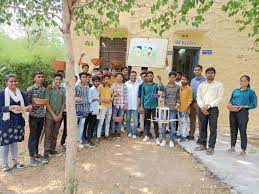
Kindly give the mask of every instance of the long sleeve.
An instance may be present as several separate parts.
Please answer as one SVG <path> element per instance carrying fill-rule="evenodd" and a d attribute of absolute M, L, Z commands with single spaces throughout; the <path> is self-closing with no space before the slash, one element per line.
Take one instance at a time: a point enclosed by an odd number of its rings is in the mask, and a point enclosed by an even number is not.
<path fill-rule="evenodd" d="M 128 103 L 127 96 L 127 92 L 128 94 L 127 90 L 127 86 L 125 84 L 123 87 L 123 91 L 124 99 L 123 99 L 126 105 Z"/>
<path fill-rule="evenodd" d="M 257 98 L 256 93 L 252 90 L 251 89 L 250 98 L 250 104 L 248 106 L 249 109 L 255 109 L 257 106 Z"/>
<path fill-rule="evenodd" d="M 212 107 L 216 107 L 220 105 L 219 104 L 222 100 L 224 96 L 224 88 L 222 84 L 220 83 L 218 86 L 217 92 L 217 96 L 215 100 L 210 103 L 211 108 Z"/>
<path fill-rule="evenodd" d="M 5 106 L 5 102 L 4 98 L 5 100 L 4 92 L 1 92 L 0 95 L 0 111 L 4 113 L 7 112 L 9 112 L 9 106 Z"/>
<path fill-rule="evenodd" d="M 180 104 L 180 88 L 179 88 L 176 95 L 176 103 Z"/>
<path fill-rule="evenodd" d="M 202 86 L 201 84 L 198 88 L 197 95 L 197 100 L 196 98 L 198 106 L 201 108 L 204 106 L 202 99 Z"/>

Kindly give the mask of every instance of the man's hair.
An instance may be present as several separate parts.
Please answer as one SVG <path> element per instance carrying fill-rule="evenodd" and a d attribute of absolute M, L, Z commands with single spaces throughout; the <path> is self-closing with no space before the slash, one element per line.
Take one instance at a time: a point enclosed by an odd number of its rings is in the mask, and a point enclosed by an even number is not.
<path fill-rule="evenodd" d="M 55 72 L 60 74 L 61 73 L 65 74 L 65 71 L 63 70 L 57 70 L 57 72 Z"/>
<path fill-rule="evenodd" d="M 131 74 L 133 73 L 136 74 L 138 73 L 135 71 L 131 71 L 130 75 Z"/>
<path fill-rule="evenodd" d="M 61 77 L 62 80 L 63 78 L 62 74 L 58 73 L 56 73 L 52 76 L 54 77 L 52 78 Z"/>
<path fill-rule="evenodd" d="M 120 75 L 123 77 L 124 77 L 122 73 L 120 71 L 119 73 L 118 71 L 117 76 Z"/>
<path fill-rule="evenodd" d="M 212 71 L 215 73 L 216 73 L 216 71 L 214 67 L 210 67 L 206 69 L 205 73 Z"/>
<path fill-rule="evenodd" d="M 176 74 L 180 74 L 182 77 L 183 73 L 179 71 L 177 72 L 176 73 Z"/>
<path fill-rule="evenodd" d="M 154 75 L 153 71 L 150 71 L 146 72 L 146 75 L 150 74 Z"/>
<path fill-rule="evenodd" d="M 91 77 L 91 74 L 83 72 L 82 71 L 79 75 L 80 80 L 82 76 L 85 75 L 87 77 Z"/>
<path fill-rule="evenodd" d="M 106 67 L 101 69 L 104 71 L 106 70 L 109 71 L 109 69 L 110 68 Z"/>
<path fill-rule="evenodd" d="M 93 83 L 95 81 L 101 81 L 100 77 L 96 76 L 95 75 L 92 79 Z"/>
<path fill-rule="evenodd" d="M 45 74 L 41 71 L 38 71 L 33 74 L 33 78 L 35 78 L 36 75 L 43 75 Z"/>
<path fill-rule="evenodd" d="M 183 74 L 182 77 L 186 78 L 189 83 L 189 79 L 187 75 L 185 74 Z"/>
<path fill-rule="evenodd" d="M 152 47 L 149 47 L 147 48 L 153 50 Z"/>
<path fill-rule="evenodd" d="M 88 63 L 82 63 L 82 68 L 86 67 L 90 68 L 89 67 Z"/>
<path fill-rule="evenodd" d="M 16 74 L 11 73 L 11 74 L 6 75 L 5 80 L 6 83 L 10 78 L 16 78 L 17 80 L 17 78 Z"/>
<path fill-rule="evenodd" d="M 140 74 L 141 78 L 144 73 L 146 76 L 146 72 L 143 72 Z"/>
<path fill-rule="evenodd" d="M 148 67 L 141 67 L 142 72 L 144 70 L 148 71 L 146 70 L 148 70 Z"/>
<path fill-rule="evenodd" d="M 129 69 L 126 67 L 124 67 L 120 70 L 122 71 L 126 69 L 127 70 Z"/>
<path fill-rule="evenodd" d="M 103 78 L 104 80 L 107 76 L 110 80 L 111 76 L 108 74 L 107 74 L 103 76 Z"/>
<path fill-rule="evenodd" d="M 142 46 L 137 46 L 137 48 L 142 49 Z"/>
<path fill-rule="evenodd" d="M 202 70 L 203 69 L 202 65 L 197 65 L 193 68 L 195 69 L 196 68 L 200 68 Z"/>
<path fill-rule="evenodd" d="M 177 75 L 176 72 L 172 71 L 167 75 L 169 76 L 173 76 L 171 75 L 176 76 Z"/>

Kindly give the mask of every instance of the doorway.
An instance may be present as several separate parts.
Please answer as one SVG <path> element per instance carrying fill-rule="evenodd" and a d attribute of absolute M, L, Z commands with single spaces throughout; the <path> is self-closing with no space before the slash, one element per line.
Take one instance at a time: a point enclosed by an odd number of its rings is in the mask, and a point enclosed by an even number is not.
<path fill-rule="evenodd" d="M 194 67 L 199 64 L 200 47 L 181 47 L 175 46 L 177 47 L 173 47 L 173 71 L 177 72 L 181 72 L 186 75 L 190 80 L 194 77 L 193 70 Z"/>

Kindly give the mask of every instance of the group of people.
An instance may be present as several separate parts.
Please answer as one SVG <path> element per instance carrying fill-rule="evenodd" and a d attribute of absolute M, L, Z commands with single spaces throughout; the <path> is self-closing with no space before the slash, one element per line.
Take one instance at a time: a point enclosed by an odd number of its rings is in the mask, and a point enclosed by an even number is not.
<path fill-rule="evenodd" d="M 194 150 L 199 151 L 205 150 L 208 155 L 213 155 L 217 137 L 217 124 L 219 112 L 219 105 L 224 96 L 224 89 L 222 84 L 215 80 L 216 70 L 212 67 L 206 69 L 204 78 L 202 74 L 202 65 L 195 66 L 194 71 L 195 76 L 190 83 L 188 77 L 180 72 L 170 72 L 168 76 L 168 83 L 163 85 L 161 76 L 157 75 L 158 83 L 154 83 L 154 73 L 143 66 L 139 77 L 136 71 L 128 71 L 127 67 L 120 70 L 114 69 L 105 69 L 98 68 L 94 69 L 93 75 L 89 73 L 89 65 L 81 62 L 81 57 L 79 63 L 82 68 L 82 72 L 75 76 L 75 102 L 78 132 L 78 144 L 79 148 L 96 146 L 102 138 L 107 139 L 111 136 L 119 137 L 125 126 L 129 137 L 134 139 L 143 136 L 143 143 L 153 139 L 157 145 L 166 146 L 167 123 L 162 124 L 162 135 L 160 140 L 159 128 L 156 109 L 160 106 L 169 107 L 169 115 L 160 115 L 164 118 L 169 118 L 170 147 L 174 147 L 176 139 L 182 142 L 194 140 L 197 119 L 199 126 L 198 147 Z M 25 112 L 29 112 L 29 122 L 30 132 L 28 142 L 28 146 L 30 158 L 30 165 L 35 166 L 40 162 L 48 163 L 50 154 L 57 154 L 56 148 L 58 134 L 63 121 L 64 128 L 60 144 L 65 149 L 66 136 L 67 132 L 66 123 L 67 119 L 65 101 L 66 95 L 64 71 L 57 71 L 53 77 L 53 83 L 45 88 L 43 85 L 44 81 L 44 72 L 36 72 L 34 76 L 34 84 L 23 93 L 18 88 L 17 78 L 15 74 L 6 75 L 6 89 L 0 92 L 0 142 L 2 158 L 2 171 L 9 171 L 8 156 L 10 150 L 14 168 L 23 168 L 24 164 L 19 163 L 17 157 L 18 149 L 17 142 L 24 141 Z M 231 148 L 227 151 L 234 152 L 238 131 L 240 131 L 242 155 L 246 153 L 247 135 L 248 111 L 257 107 L 257 98 L 255 93 L 250 87 L 250 77 L 245 75 L 240 78 L 240 88 L 234 90 L 231 95 L 228 107 L 230 114 Z M 44 151 L 43 156 L 39 154 L 38 146 L 44 131 Z M 209 122 L 210 128 L 210 135 L 207 143 L 207 128 Z M 151 122 L 153 122 L 155 135 L 151 134 Z"/>

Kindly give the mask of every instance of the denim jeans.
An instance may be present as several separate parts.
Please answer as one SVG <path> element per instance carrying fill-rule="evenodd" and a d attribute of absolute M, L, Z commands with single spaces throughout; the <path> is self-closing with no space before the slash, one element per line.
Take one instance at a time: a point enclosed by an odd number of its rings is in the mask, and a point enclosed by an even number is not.
<path fill-rule="evenodd" d="M 174 122 L 175 121 L 173 121 L 169 123 L 170 135 L 170 140 L 173 140 L 175 135 Z M 162 123 L 162 139 L 166 139 L 166 128 L 167 124 L 166 123 Z M 174 112 L 176 111 L 170 110 L 169 117 L 170 121 L 172 119 L 176 119 L 176 114 L 178 113 Z M 166 115 L 162 115 L 162 118 L 165 119 Z"/>
<path fill-rule="evenodd" d="M 8 145 L 2 146 L 1 147 L 2 163 L 2 168 L 9 167 L 8 162 L 9 148 L 10 150 L 12 159 L 15 163 L 17 160 L 18 150 L 18 146 L 16 142 Z"/>
<path fill-rule="evenodd" d="M 97 132 L 97 137 L 100 138 L 101 136 L 102 129 L 104 121 L 105 119 L 105 136 L 108 137 L 109 135 L 110 122 L 112 113 L 112 107 L 103 107 L 105 108 L 101 109 L 99 115 L 97 115 L 97 117 L 99 120 Z"/>
<path fill-rule="evenodd" d="M 177 135 L 183 137 L 181 138 L 186 138 L 189 134 L 190 126 L 190 122 L 189 113 L 181 112 L 178 113 L 179 127 L 177 133 Z"/>
<path fill-rule="evenodd" d="M 138 114 L 137 110 L 127 110 L 126 113 L 126 123 L 127 129 L 128 129 L 130 134 L 135 135 L 136 135 L 136 130 L 138 126 Z M 132 128 L 131 123 L 131 117 L 133 113 L 134 126 Z"/>
<path fill-rule="evenodd" d="M 112 110 L 112 118 L 117 117 L 123 117 L 124 115 L 125 110 L 120 108 L 119 109 L 115 107 L 113 107 Z M 116 127 L 116 123 L 117 125 L 117 132 L 120 132 L 121 131 L 122 123 L 123 122 L 117 122 L 115 123 L 112 119 L 111 123 L 112 133 L 115 133 Z"/>
<path fill-rule="evenodd" d="M 85 122 L 86 118 L 84 117 L 80 118 L 78 118 L 78 142 L 81 143 L 82 141 L 83 134 Z"/>

